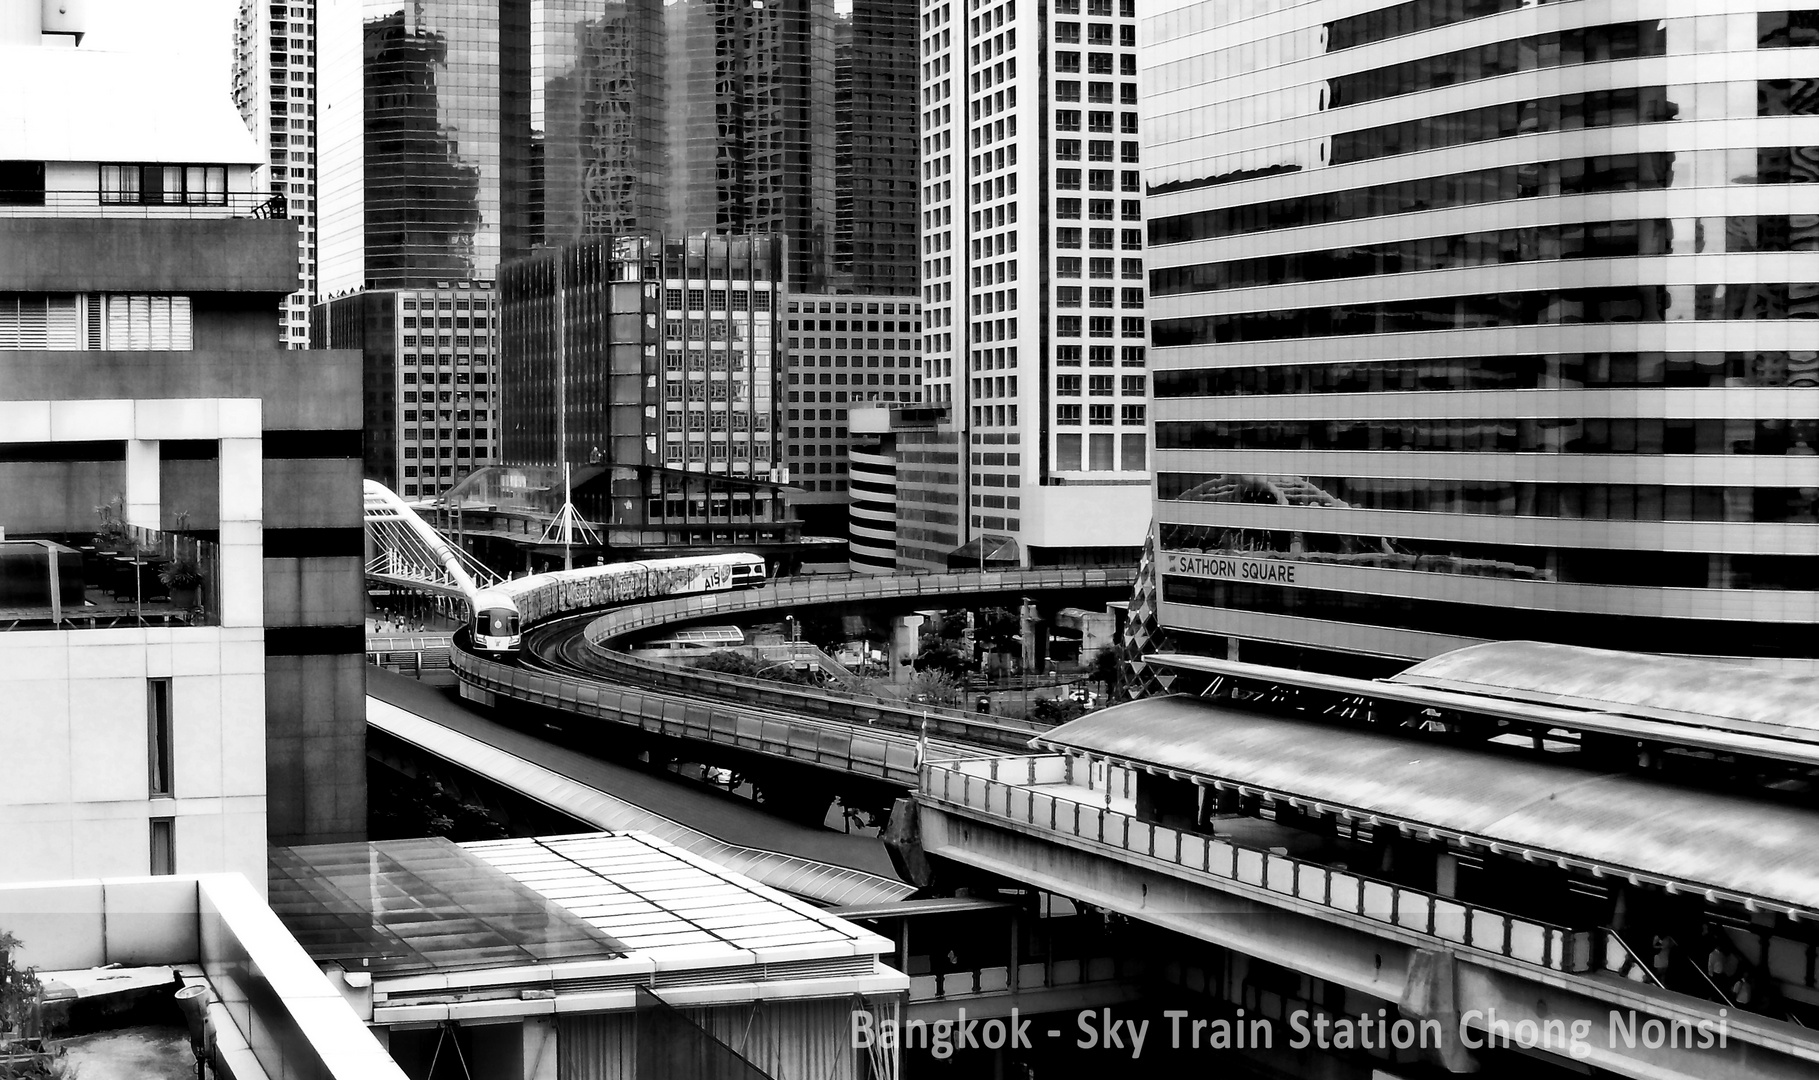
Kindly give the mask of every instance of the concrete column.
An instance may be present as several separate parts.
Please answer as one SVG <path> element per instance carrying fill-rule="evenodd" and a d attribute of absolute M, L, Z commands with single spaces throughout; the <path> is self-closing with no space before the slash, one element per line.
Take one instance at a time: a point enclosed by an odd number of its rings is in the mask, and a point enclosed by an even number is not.
<path fill-rule="evenodd" d="M 262 553 L 262 444 L 260 438 L 223 438 L 219 444 L 219 492 L 220 580 L 204 587 L 214 587 L 223 626 L 262 626 L 264 589 Z"/>
<path fill-rule="evenodd" d="M 526 1017 L 523 1022 L 523 1061 L 522 1080 L 557 1080 L 559 1060 L 557 1023 L 555 1017 Z"/>
<path fill-rule="evenodd" d="M 130 439 L 126 441 L 124 521 L 129 525 L 151 529 L 160 529 L 160 445 L 158 440 Z"/>
<path fill-rule="evenodd" d="M 1452 853 L 1443 851 L 1436 856 L 1436 893 L 1442 896 L 1453 897 L 1457 895 L 1458 858 Z"/>
<path fill-rule="evenodd" d="M 919 629 L 925 621 L 925 616 L 917 613 L 897 617 L 893 622 L 890 661 L 892 682 L 898 684 L 907 683 L 914 670 L 902 662 L 906 659 L 913 661 L 917 654 L 919 643 Z"/>
<path fill-rule="evenodd" d="M 1021 602 L 1019 606 L 1022 673 L 1026 675 L 1039 674 L 1042 669 L 1042 657 L 1038 638 L 1042 628 L 1038 612 L 1034 604 L 1026 599 Z"/>

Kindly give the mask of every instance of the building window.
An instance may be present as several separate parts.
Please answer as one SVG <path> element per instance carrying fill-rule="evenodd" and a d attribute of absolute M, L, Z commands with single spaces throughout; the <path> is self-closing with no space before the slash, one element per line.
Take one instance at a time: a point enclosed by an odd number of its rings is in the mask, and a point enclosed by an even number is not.
<path fill-rule="evenodd" d="M 105 298 L 105 341 L 100 347 L 115 351 L 166 350 L 185 351 L 193 348 L 191 301 L 188 296 L 110 295 Z"/>
<path fill-rule="evenodd" d="M 173 794 L 171 698 L 171 681 L 167 678 L 147 679 L 148 755 L 148 791 L 151 796 L 169 796 Z"/>
<path fill-rule="evenodd" d="M 226 205 L 226 171 L 225 166 L 130 164 L 126 165 L 104 165 L 100 167 L 100 201 L 105 204 L 171 205 Z"/>
<path fill-rule="evenodd" d="M 149 871 L 151 875 L 167 876 L 175 874 L 174 843 L 174 818 L 151 818 L 149 822 L 150 832 Z"/>
<path fill-rule="evenodd" d="M 45 163 L 41 161 L 0 161 L 0 205 L 27 206 L 40 206 L 45 204 Z"/>

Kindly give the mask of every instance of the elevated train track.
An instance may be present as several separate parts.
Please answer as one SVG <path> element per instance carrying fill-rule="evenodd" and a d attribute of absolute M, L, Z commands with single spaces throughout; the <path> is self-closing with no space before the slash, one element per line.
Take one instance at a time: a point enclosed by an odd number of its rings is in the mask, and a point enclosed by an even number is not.
<path fill-rule="evenodd" d="M 514 701 L 637 728 L 649 734 L 693 741 L 914 789 L 920 756 L 950 757 L 1023 750 L 1043 726 L 942 707 L 885 702 L 864 696 L 687 669 L 637 658 L 609 646 L 631 634 L 668 625 L 727 620 L 783 608 L 888 603 L 914 608 L 1001 600 L 1037 594 L 1110 599 L 1127 595 L 1133 573 L 1130 569 L 1072 569 L 845 579 L 791 578 L 761 590 L 688 596 L 554 620 L 524 630 L 522 659 L 514 665 L 474 653 L 458 635 L 452 659 L 464 696 L 487 704 Z"/>

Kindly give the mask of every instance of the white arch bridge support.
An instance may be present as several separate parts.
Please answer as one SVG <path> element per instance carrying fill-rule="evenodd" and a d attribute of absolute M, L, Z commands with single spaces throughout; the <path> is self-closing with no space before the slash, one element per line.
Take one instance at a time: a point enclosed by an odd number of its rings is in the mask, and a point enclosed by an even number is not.
<path fill-rule="evenodd" d="M 368 479 L 364 481 L 364 512 L 369 556 L 366 567 L 366 577 L 404 587 L 440 593 L 469 601 L 479 592 L 500 582 L 500 577 L 448 541 L 384 484 Z"/>

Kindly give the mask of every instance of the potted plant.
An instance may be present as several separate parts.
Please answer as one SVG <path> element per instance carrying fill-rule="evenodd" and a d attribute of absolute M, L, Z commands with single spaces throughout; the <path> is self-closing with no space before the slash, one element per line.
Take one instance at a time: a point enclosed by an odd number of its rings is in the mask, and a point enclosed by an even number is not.
<path fill-rule="evenodd" d="M 136 538 L 124 519 L 124 495 L 118 495 L 113 501 L 95 507 L 100 523 L 96 535 L 96 544 L 100 550 L 121 554 L 135 554 L 137 550 Z"/>
<path fill-rule="evenodd" d="M 199 566 L 193 557 L 184 555 L 166 564 L 159 569 L 159 580 L 170 590 L 172 602 L 177 606 L 186 609 L 196 607 L 199 589 L 204 580 Z"/>

